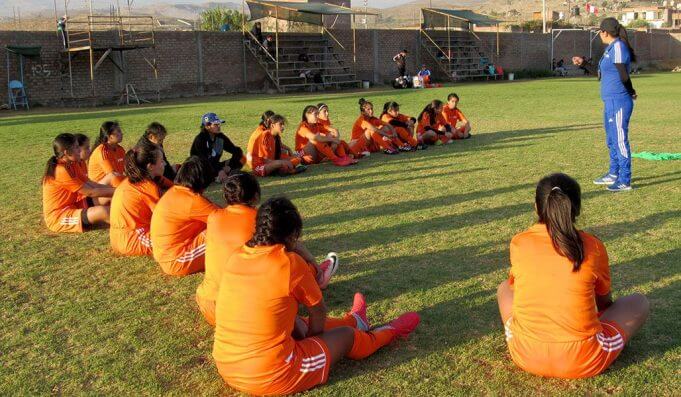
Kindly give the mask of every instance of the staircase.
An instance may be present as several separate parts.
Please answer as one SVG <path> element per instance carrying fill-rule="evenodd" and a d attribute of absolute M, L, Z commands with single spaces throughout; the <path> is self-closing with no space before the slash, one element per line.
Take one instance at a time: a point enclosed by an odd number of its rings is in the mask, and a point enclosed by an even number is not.
<path fill-rule="evenodd" d="M 279 35 L 278 70 L 274 49 L 269 53 L 257 42 L 250 32 L 246 32 L 243 43 L 264 70 L 279 92 L 283 92 L 333 88 L 351 87 L 356 88 L 361 85 L 361 81 L 357 79 L 352 67 L 352 60 L 347 58 L 345 54 L 339 54 L 334 51 L 334 46 L 327 37 L 321 34 L 309 33 L 283 33 Z M 321 82 L 314 82 L 312 78 L 301 77 L 301 73 L 305 71 L 318 72 L 321 76 Z M 306 54 L 309 60 L 305 61 L 299 59 L 301 54 Z M 263 36 L 268 36 L 263 31 Z"/>
<path fill-rule="evenodd" d="M 455 81 L 490 77 L 485 71 L 486 66 L 490 59 L 480 47 L 480 42 L 473 34 L 463 31 L 450 32 L 449 38 L 446 32 L 428 32 L 421 30 L 421 45 L 435 62 L 439 68 L 450 80 Z M 450 59 L 446 58 L 448 53 Z"/>

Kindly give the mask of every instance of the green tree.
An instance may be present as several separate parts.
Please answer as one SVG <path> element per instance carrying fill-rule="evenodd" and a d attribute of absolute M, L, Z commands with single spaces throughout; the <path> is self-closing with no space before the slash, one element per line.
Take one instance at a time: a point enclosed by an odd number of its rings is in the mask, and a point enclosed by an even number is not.
<path fill-rule="evenodd" d="M 649 23 L 647 21 L 638 19 L 630 22 L 627 26 L 627 27 L 636 29 L 637 28 L 647 28 L 649 27 Z"/>
<path fill-rule="evenodd" d="M 244 20 L 244 15 L 237 11 L 228 9 L 221 7 L 216 8 L 208 9 L 201 12 L 200 16 L 201 22 L 201 29 L 208 31 L 220 31 L 224 24 L 229 24 L 232 30 L 239 30 Z"/>

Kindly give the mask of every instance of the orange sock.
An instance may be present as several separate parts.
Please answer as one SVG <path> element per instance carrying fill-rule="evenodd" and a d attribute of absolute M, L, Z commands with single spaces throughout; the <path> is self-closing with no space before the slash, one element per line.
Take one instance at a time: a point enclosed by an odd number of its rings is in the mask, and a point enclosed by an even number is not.
<path fill-rule="evenodd" d="M 418 142 L 417 141 L 406 129 L 399 127 L 397 128 L 396 129 L 397 133 L 400 139 L 408 144 L 413 147 L 417 146 Z"/>
<path fill-rule="evenodd" d="M 340 318 L 333 318 L 327 317 L 325 323 L 324 330 L 328 330 L 344 326 L 348 326 L 353 328 L 357 328 L 357 322 L 355 318 L 351 313 L 347 313 L 344 317 Z M 308 325 L 309 318 L 307 317 L 299 317 Z"/>
<path fill-rule="evenodd" d="M 350 150 L 351 153 L 356 156 L 359 156 L 362 152 L 367 151 L 367 141 L 366 136 L 362 135 L 351 145 L 353 146 L 349 146 Z"/>
<path fill-rule="evenodd" d="M 372 132 L 371 135 L 372 141 L 378 146 L 385 150 L 394 150 L 394 149 L 391 142 L 383 140 L 383 136 L 376 132 Z"/>
<path fill-rule="evenodd" d="M 323 156 L 332 161 L 336 160 L 338 158 L 331 148 L 329 144 L 323 143 L 318 142 L 313 144 L 318 153 L 322 154 Z"/>
<path fill-rule="evenodd" d="M 390 329 L 385 329 L 366 332 L 360 331 L 355 329 L 353 346 L 346 356 L 347 357 L 354 360 L 359 360 L 369 356 L 382 347 L 390 343 L 394 338 L 395 332 Z"/>

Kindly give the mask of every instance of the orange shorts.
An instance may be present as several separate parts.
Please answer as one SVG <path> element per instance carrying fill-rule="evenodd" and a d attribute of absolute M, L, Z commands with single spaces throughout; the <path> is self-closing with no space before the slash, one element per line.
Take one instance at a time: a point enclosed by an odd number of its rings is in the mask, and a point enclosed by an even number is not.
<path fill-rule="evenodd" d="M 506 339 L 512 359 L 522 369 L 533 374 L 546 377 L 566 378 L 571 379 L 593 377 L 603 372 L 610 366 L 623 350 L 625 342 L 625 333 L 615 322 L 601 322 L 603 331 L 585 340 L 570 342 L 543 342 L 519 335 L 513 335 L 510 326 L 513 318 L 509 318 L 505 325 Z"/>
<path fill-rule="evenodd" d="M 152 256 L 152 245 L 149 234 L 148 228 L 139 228 L 134 231 L 119 229 L 110 229 L 110 240 L 113 251 L 119 254 L 127 256 Z"/>
<path fill-rule="evenodd" d="M 83 221 L 82 223 L 83 210 L 88 208 L 87 198 L 84 198 L 73 205 L 63 209 L 59 214 L 56 220 L 47 224 L 48 228 L 53 232 L 66 233 L 83 233 Z"/>
<path fill-rule="evenodd" d="M 197 235 L 185 249 L 179 257 L 172 261 L 160 263 L 162 269 L 167 275 L 182 276 L 204 271 L 205 269 L 205 230 Z"/>
<path fill-rule="evenodd" d="M 209 325 L 215 327 L 215 310 L 216 306 L 214 300 L 209 300 L 202 298 L 198 295 L 196 295 L 196 301 L 200 311 Z"/>
<path fill-rule="evenodd" d="M 296 342 L 294 350 L 289 357 L 283 369 L 276 369 L 276 376 L 272 378 L 272 372 L 263 375 L 261 382 L 255 383 L 250 381 L 246 383 L 230 379 L 230 372 L 228 367 L 216 362 L 218 371 L 227 384 L 240 391 L 256 395 L 281 395 L 298 393 L 325 383 L 328 379 L 331 360 L 327 345 L 320 338 L 312 337 Z"/>

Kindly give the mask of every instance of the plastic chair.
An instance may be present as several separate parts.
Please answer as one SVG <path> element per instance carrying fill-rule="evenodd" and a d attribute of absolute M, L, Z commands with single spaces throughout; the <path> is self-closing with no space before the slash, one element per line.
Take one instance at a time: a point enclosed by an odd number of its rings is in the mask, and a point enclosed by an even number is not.
<path fill-rule="evenodd" d="M 25 92 L 24 86 L 21 82 L 16 80 L 13 80 L 8 83 L 9 98 L 10 102 L 10 106 L 17 110 L 17 105 L 24 107 L 29 110 L 28 98 Z"/>

